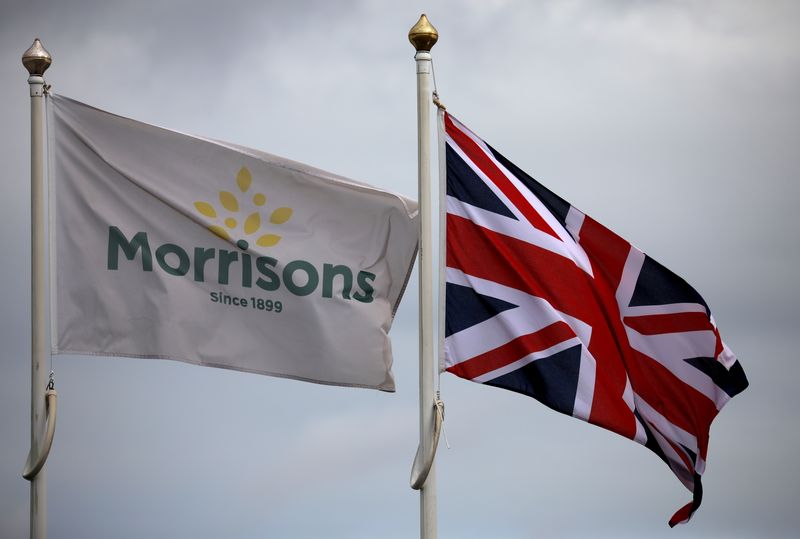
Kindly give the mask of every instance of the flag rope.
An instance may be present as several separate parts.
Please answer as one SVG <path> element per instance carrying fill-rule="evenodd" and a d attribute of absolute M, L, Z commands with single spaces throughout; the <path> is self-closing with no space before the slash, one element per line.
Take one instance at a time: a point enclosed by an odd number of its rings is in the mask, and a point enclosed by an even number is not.
<path fill-rule="evenodd" d="M 51 118 L 52 114 L 50 97 L 52 84 L 44 84 L 43 87 L 45 120 L 44 124 L 45 134 L 46 169 L 45 174 L 46 190 L 46 219 L 48 224 L 47 229 L 47 265 L 49 276 L 46 300 L 50 334 L 48 338 L 49 349 L 50 384 L 52 384 L 54 372 L 53 347 L 52 342 L 56 334 L 55 297 L 56 272 L 55 263 L 55 239 L 54 192 L 55 188 L 52 175 L 53 165 L 53 134 Z"/>
<path fill-rule="evenodd" d="M 441 383 L 441 376 L 445 366 L 444 349 L 445 321 L 445 294 L 446 278 L 445 274 L 446 262 L 446 210 L 445 206 L 446 194 L 446 171 L 444 124 L 443 114 L 446 109 L 439 98 L 433 66 L 433 61 L 431 61 L 434 87 L 432 98 L 433 103 L 437 106 L 437 162 L 439 175 L 438 180 L 438 203 L 437 207 L 438 219 L 439 258 L 438 263 L 438 360 L 439 364 L 437 371 L 436 398 L 440 399 Z"/>
<path fill-rule="evenodd" d="M 434 89 L 432 93 L 433 98 L 432 99 L 433 104 L 436 105 L 439 111 L 443 111 L 446 110 L 446 107 L 440 99 L 437 86 L 435 72 L 435 68 L 433 59 L 431 57 L 431 72 Z"/>

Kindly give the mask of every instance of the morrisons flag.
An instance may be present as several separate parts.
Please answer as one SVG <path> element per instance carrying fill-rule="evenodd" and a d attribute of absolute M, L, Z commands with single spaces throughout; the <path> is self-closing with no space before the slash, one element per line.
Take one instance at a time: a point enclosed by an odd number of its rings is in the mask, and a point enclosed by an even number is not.
<path fill-rule="evenodd" d="M 288 160 L 230 144 L 181 134 L 104 112 L 64 97 L 51 97 L 55 144 L 53 284 L 53 353 L 168 359 L 328 384 L 394 390 L 391 347 L 388 332 L 411 270 L 417 245 L 416 202 L 400 196 Z"/>

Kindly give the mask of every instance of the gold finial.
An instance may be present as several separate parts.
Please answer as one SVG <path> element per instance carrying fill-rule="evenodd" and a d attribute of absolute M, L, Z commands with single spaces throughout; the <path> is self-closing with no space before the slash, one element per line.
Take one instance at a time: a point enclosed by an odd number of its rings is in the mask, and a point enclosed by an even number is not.
<path fill-rule="evenodd" d="M 408 36 L 409 40 L 417 51 L 430 51 L 433 46 L 438 41 L 438 32 L 429 21 L 425 14 L 422 14 L 417 22 L 410 30 Z"/>
<path fill-rule="evenodd" d="M 30 48 L 23 53 L 22 60 L 23 65 L 28 71 L 30 75 L 42 76 L 52 62 L 51 54 L 42 46 L 40 39 L 36 38 Z"/>

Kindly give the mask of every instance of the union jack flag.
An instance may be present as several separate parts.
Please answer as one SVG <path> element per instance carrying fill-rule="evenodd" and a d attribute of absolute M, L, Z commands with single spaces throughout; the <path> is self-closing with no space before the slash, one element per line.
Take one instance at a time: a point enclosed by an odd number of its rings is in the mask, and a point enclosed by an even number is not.
<path fill-rule="evenodd" d="M 446 304 L 444 366 L 447 371 L 467 379 L 529 395 L 553 409 L 613 431 L 646 446 L 664 460 L 681 482 L 693 493 L 693 500 L 671 518 L 669 526 L 688 521 L 702 500 L 701 475 L 704 471 L 711 422 L 727 401 L 749 385 L 739 361 L 721 339 L 707 303 L 687 282 L 535 181 L 446 112 L 443 117 L 446 158 Z"/>

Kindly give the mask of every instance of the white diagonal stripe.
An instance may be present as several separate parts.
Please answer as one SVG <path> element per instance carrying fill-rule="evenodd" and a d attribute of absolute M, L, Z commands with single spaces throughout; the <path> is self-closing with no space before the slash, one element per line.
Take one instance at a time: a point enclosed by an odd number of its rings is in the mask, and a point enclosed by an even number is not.
<path fill-rule="evenodd" d="M 549 234 L 540 231 L 530 224 L 526 216 L 512 203 L 501 189 L 489 178 L 481 170 L 452 139 L 448 134 L 447 140 L 449 145 L 484 183 L 522 223 L 526 223 L 530 227 L 528 234 L 532 236 L 542 234 L 558 242 L 559 246 L 557 250 L 550 247 L 550 243 L 536 244 L 558 253 L 572 260 L 579 267 L 589 274 L 593 275 L 590 260 L 583 249 L 544 205 L 535 194 L 531 191 L 499 162 L 495 158 L 483 141 L 478 138 L 466 128 L 459 124 L 463 132 L 475 142 L 521 195 L 525 198 L 538 214 L 559 237 L 555 238 Z M 534 242 L 527 240 L 530 244 Z"/>
<path fill-rule="evenodd" d="M 579 339 L 573 338 L 559 343 L 546 349 L 529 354 L 518 360 L 499 368 L 474 378 L 473 381 L 480 383 L 484 383 L 519 369 L 539 359 L 546 358 L 580 344 Z"/>

